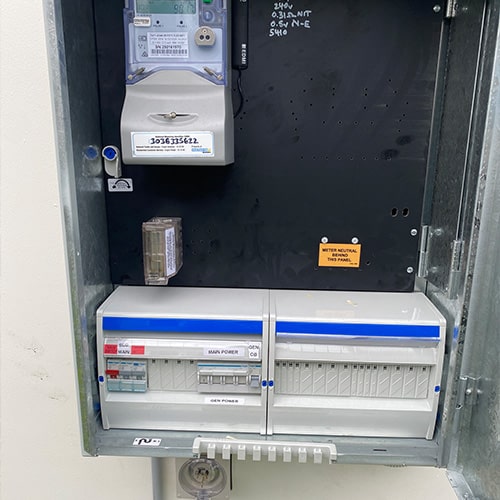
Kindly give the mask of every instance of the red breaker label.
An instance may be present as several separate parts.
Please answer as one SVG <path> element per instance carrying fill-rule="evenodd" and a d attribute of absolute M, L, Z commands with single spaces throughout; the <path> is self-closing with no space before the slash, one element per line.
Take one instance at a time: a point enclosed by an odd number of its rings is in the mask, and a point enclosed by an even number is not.
<path fill-rule="evenodd" d="M 120 342 L 117 344 L 104 344 L 104 354 L 111 355 L 145 355 L 145 346 L 134 345 L 130 345 L 130 343 L 126 342 Z"/>
<path fill-rule="evenodd" d="M 104 347 L 104 354 L 117 354 L 118 346 L 115 344 L 105 344 Z"/>

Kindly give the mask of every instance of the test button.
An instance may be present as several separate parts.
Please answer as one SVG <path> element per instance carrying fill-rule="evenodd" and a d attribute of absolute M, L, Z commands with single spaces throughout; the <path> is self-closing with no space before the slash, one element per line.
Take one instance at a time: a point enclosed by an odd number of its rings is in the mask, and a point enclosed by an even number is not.
<path fill-rule="evenodd" d="M 203 18 L 205 22 L 210 23 L 214 18 L 214 14 L 212 11 L 208 10 L 207 10 L 203 12 Z"/>

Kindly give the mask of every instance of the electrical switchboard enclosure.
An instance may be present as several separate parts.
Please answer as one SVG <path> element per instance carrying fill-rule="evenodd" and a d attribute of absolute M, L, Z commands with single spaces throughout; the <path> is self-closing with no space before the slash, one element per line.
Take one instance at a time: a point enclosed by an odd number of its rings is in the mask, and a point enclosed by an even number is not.
<path fill-rule="evenodd" d="M 151 429 L 265 433 L 267 396 L 263 382 L 267 377 L 269 306 L 268 292 L 259 290 L 128 287 L 119 287 L 97 311 L 98 330 L 97 337 L 102 419 L 104 428 Z"/>
<path fill-rule="evenodd" d="M 168 165 L 225 165 L 233 162 L 233 124 L 230 82 L 230 73 L 228 69 L 230 36 L 227 29 L 228 23 L 226 0 L 127 0 L 128 5 L 124 12 L 126 66 L 125 64 L 126 92 L 121 119 L 122 158 L 125 163 L 147 165 L 151 164 Z"/>
<path fill-rule="evenodd" d="M 325 292 L 175 288 L 119 287 L 98 311 L 98 362 L 103 428 L 156 429 L 331 436 L 360 436 L 432 438 L 438 405 L 444 348 L 445 320 L 423 294 L 380 294 L 365 292 Z"/>
<path fill-rule="evenodd" d="M 171 281 L 176 290 L 183 287 L 255 289 L 274 294 L 286 290 L 339 290 L 391 292 L 423 291 L 446 319 L 443 371 L 434 435 L 419 438 L 280 434 L 280 375 L 275 363 L 287 361 L 286 356 L 274 360 L 267 372 L 274 370 L 275 394 L 268 392 L 269 429 L 277 417 L 274 435 L 262 435 L 262 425 L 251 436 L 270 447 L 275 438 L 287 443 L 327 442 L 338 451 L 329 455 L 339 462 L 446 466 L 464 491 L 465 478 L 479 498 L 499 498 L 498 473 L 498 304 L 498 217 L 499 169 L 498 105 L 500 1 L 434 2 L 356 0 L 352 2 L 312 0 L 302 4 L 256 0 L 249 4 L 248 68 L 243 72 L 244 109 L 235 121 L 235 166 L 221 166 L 122 164 L 122 191 L 112 190 L 103 174 L 101 154 L 109 144 L 121 149 L 120 118 L 125 95 L 125 46 L 121 0 L 49 0 L 45 1 L 60 173 L 80 400 L 83 450 L 90 455 L 192 457 L 194 439 L 226 439 L 224 432 L 102 427 L 101 396 L 110 376 L 110 396 L 126 399 L 150 397 L 141 380 L 141 365 L 129 367 L 128 342 L 132 330 L 102 331 L 103 337 L 115 335 L 117 356 L 104 356 L 104 344 L 97 344 L 96 311 L 118 285 L 142 285 L 141 223 L 161 214 L 183 218 L 184 266 Z M 359 267 L 318 266 L 320 244 L 332 250 L 360 244 Z M 284 302 L 268 309 L 271 324 L 278 317 L 311 323 L 314 316 Z M 301 17 L 287 33 L 274 24 L 283 9 L 297 16 L 300 7 Z M 269 336 L 275 358 L 285 348 L 280 335 Z M 133 445 L 138 436 L 160 440 L 158 448 Z M 323 345 L 314 334 L 302 345 L 314 351 Z M 103 369 L 96 366 L 108 359 L 126 364 Z M 232 443 L 243 442 L 249 435 L 233 432 Z M 295 412 L 300 413 L 305 396 L 297 395 Z M 341 322 L 349 323 L 348 308 Z"/>

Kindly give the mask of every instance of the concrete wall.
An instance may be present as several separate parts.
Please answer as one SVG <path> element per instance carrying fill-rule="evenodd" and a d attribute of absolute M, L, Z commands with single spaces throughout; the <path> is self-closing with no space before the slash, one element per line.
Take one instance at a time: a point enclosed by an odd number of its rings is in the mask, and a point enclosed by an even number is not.
<path fill-rule="evenodd" d="M 114 458 L 85 458 L 81 457 L 71 333 L 51 105 L 50 99 L 42 4 L 41 0 L 18 0 L 0 3 L 0 270 L 1 287 L 0 304 L 0 396 L 0 500 L 152 499 L 150 459 Z M 442 470 L 415 468 L 409 469 L 363 466 L 301 467 L 294 465 L 235 464 L 235 498 L 346 499 L 455 498 Z M 165 462 L 165 498 L 175 498 L 172 462 Z"/>

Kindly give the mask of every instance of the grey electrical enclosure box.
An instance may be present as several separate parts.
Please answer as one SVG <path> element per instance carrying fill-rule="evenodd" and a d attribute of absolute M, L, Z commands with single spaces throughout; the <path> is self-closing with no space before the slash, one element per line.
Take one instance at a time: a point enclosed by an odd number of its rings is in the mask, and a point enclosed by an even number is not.
<path fill-rule="evenodd" d="M 263 290 L 119 287 L 97 311 L 97 351 L 103 427 L 128 429 L 239 432 L 267 434 L 408 437 L 432 439 L 436 420 L 444 350 L 445 320 L 423 294 L 388 294 L 345 292 L 268 291 Z"/>
<path fill-rule="evenodd" d="M 124 455 L 189 458 L 195 455 L 291 461 L 447 466 L 458 492 L 482 498 L 500 498 L 498 433 L 500 426 L 498 407 L 500 247 L 499 219 L 500 157 L 498 80 L 500 76 L 499 0 L 475 0 L 468 3 L 359 0 L 347 8 L 345 2 L 314 0 L 302 4 L 249 2 L 248 19 L 224 1 L 131 2 L 124 7 L 122 0 L 48 0 L 45 4 L 71 296 L 80 401 L 83 449 L 88 455 Z M 155 217 L 182 218 L 183 266 L 166 287 L 144 286 L 141 224 Z M 243 26 L 249 20 L 247 69 L 230 62 L 232 20 Z M 188 50 L 193 59 L 163 58 L 157 51 Z M 155 446 L 138 446 L 137 438 L 149 439 Z M 184 12 L 148 12 L 160 7 Z M 196 138 L 204 151 L 190 149 Z M 337 41 L 326 46 L 327 34 Z"/>

